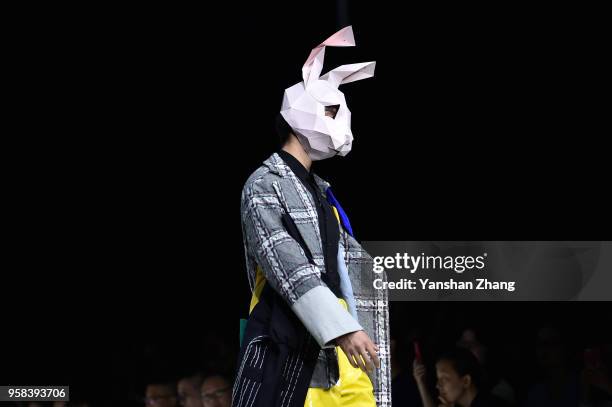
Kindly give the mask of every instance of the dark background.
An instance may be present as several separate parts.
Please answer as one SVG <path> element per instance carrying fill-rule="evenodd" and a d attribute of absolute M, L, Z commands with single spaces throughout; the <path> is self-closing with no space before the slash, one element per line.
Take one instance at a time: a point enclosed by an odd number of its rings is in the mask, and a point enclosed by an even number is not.
<path fill-rule="evenodd" d="M 3 305 L 5 311 L 2 382 L 12 384 L 67 383 L 91 397 L 115 401 L 134 393 L 145 377 L 202 365 L 216 345 L 236 351 L 239 318 L 246 315 L 249 300 L 239 222 L 239 193 L 248 175 L 277 148 L 273 125 L 284 89 L 301 80 L 301 66 L 312 48 L 347 23 L 353 25 L 357 47 L 327 49 L 323 73 L 343 63 L 377 61 L 375 77 L 342 87 L 353 115 L 354 147 L 348 157 L 316 162 L 315 171 L 332 184 L 360 240 L 549 240 L 603 239 L 608 231 L 610 200 L 605 194 L 607 153 L 603 75 L 606 69 L 601 10 L 558 6 L 449 7 L 337 2 L 223 4 L 196 9 L 153 7 L 78 9 L 27 9 L 13 14 L 18 26 L 13 63 L 25 78 L 17 81 L 35 113 L 26 116 L 15 153 L 18 163 L 8 177 L 15 182 L 16 228 L 7 247 L 13 264 L 5 270 Z M 514 324 L 536 325 L 547 316 L 560 314 L 568 331 L 591 332 L 582 325 L 609 304 L 498 304 L 470 308 L 469 315 L 491 330 L 510 312 L 522 315 Z M 404 303 L 395 313 L 392 328 L 409 322 L 413 311 L 431 316 L 442 306 Z M 526 342 L 533 331 L 516 334 Z M 581 339 L 593 342 L 597 332 Z"/>

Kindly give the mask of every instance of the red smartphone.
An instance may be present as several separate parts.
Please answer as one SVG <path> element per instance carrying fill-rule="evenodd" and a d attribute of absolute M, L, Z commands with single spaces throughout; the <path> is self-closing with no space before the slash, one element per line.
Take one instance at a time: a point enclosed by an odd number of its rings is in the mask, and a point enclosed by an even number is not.
<path fill-rule="evenodd" d="M 418 341 L 415 340 L 414 342 L 414 346 L 415 358 L 419 363 L 422 363 L 422 355 Z"/>

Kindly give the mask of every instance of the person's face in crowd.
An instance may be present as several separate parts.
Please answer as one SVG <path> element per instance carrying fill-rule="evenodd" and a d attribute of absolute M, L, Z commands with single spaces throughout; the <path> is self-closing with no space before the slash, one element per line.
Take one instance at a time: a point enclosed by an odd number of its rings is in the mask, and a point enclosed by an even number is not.
<path fill-rule="evenodd" d="M 177 399 L 176 394 L 174 390 L 171 386 L 167 385 L 159 384 L 153 385 L 148 385 L 146 389 L 145 396 L 145 401 L 147 406 L 164 407 L 177 407 Z"/>
<path fill-rule="evenodd" d="M 231 384 L 221 377 L 216 376 L 205 379 L 201 387 L 202 407 L 230 407 L 231 403 L 231 390 L 232 392 Z"/>
<path fill-rule="evenodd" d="M 450 361 L 444 360 L 440 360 L 436 365 L 437 382 L 436 386 L 440 395 L 444 400 L 446 404 L 451 404 L 457 402 L 463 395 L 465 391 L 469 388 L 471 381 L 470 376 L 468 375 L 461 377 L 456 371 Z"/>
<path fill-rule="evenodd" d="M 476 334 L 473 330 L 469 329 L 465 329 L 463 332 L 461 337 L 457 343 L 457 346 L 462 347 L 468 350 L 477 358 L 481 365 L 485 365 L 486 360 L 485 359 L 486 351 L 486 347 L 483 346 L 477 338 Z"/>
<path fill-rule="evenodd" d="M 202 407 L 202 403 L 200 393 L 200 388 L 199 384 L 195 378 L 186 378 L 178 381 L 178 389 L 180 404 L 186 407 Z"/>

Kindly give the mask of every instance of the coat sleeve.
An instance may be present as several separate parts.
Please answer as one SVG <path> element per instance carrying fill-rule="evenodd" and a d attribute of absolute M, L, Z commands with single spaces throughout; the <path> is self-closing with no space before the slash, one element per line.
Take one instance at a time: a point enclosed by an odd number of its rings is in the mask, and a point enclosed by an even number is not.
<path fill-rule="evenodd" d="M 291 236 L 283 222 L 284 209 L 275 190 L 268 191 L 256 184 L 246 185 L 242 193 L 241 206 L 242 224 L 248 255 L 252 256 L 260 267 L 267 281 L 275 291 L 281 295 L 317 342 L 323 348 L 335 346 L 334 339 L 342 335 L 364 329 L 340 304 L 337 298 L 321 279 L 320 269 L 309 261 L 301 245 Z"/>

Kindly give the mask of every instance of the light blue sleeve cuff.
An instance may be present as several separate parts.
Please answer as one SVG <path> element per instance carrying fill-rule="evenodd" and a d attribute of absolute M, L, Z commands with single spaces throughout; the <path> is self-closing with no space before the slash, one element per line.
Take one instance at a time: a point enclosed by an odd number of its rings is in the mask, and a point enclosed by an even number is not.
<path fill-rule="evenodd" d="M 344 258 L 345 254 L 343 246 L 339 243 L 338 254 L 338 273 L 340 277 L 340 288 L 347 305 L 349 313 L 353 316 L 358 323 L 359 321 L 356 309 L 356 303 L 354 297 L 352 286 L 347 267 Z"/>
<path fill-rule="evenodd" d="M 291 307 L 293 311 L 303 323 L 306 328 L 322 348 L 332 348 L 336 345 L 332 341 L 338 337 L 348 333 L 363 330 L 361 326 L 339 302 L 338 298 L 334 295 L 330 289 L 325 286 L 316 286 L 300 297 Z"/>

